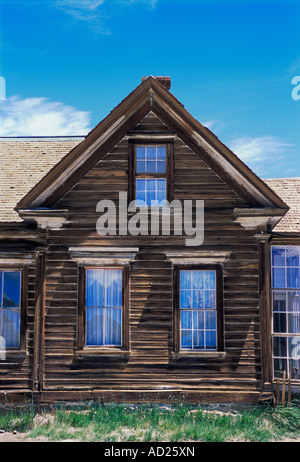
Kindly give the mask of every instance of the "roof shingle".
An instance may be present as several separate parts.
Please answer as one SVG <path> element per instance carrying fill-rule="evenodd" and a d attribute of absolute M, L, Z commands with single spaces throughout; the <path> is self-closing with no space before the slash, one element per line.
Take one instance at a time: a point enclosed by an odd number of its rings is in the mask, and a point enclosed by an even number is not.
<path fill-rule="evenodd" d="M 1 164 L 0 173 L 0 222 L 21 222 L 23 221 L 14 210 L 17 203 L 44 177 L 47 172 L 71 150 L 82 141 L 84 137 L 51 137 L 47 138 L 2 138 L 0 141 L 0 160 Z"/>
<path fill-rule="evenodd" d="M 296 233 L 300 233 L 300 177 L 296 178 L 285 178 L 267 179 L 263 180 L 273 189 L 273 191 L 283 199 L 290 208 L 288 212 L 285 215 L 275 227 L 272 231 L 278 232 L 295 234 Z"/>

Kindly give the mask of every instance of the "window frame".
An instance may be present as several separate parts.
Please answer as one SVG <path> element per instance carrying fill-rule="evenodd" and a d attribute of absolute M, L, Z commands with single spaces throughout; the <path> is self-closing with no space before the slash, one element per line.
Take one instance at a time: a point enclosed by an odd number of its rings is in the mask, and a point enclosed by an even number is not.
<path fill-rule="evenodd" d="M 129 265 L 108 265 L 100 264 L 98 265 L 86 265 L 78 267 L 78 312 L 77 335 L 77 350 L 83 352 L 94 352 L 98 353 L 105 352 L 103 353 L 112 352 L 128 352 L 130 347 L 129 342 Z M 123 274 L 122 275 L 122 316 L 121 339 L 121 345 L 86 345 L 86 270 L 90 269 L 121 269 Z"/>
<path fill-rule="evenodd" d="M 285 243 L 275 243 L 270 245 L 270 269 L 271 267 L 270 275 L 271 307 L 271 344 L 272 366 L 272 374 L 273 380 L 277 380 L 283 377 L 275 374 L 275 361 L 281 360 L 286 361 L 286 373 L 288 377 L 290 370 L 289 361 L 293 359 L 291 355 L 289 355 L 289 340 L 298 337 L 300 342 L 300 332 L 289 332 L 288 325 L 288 317 L 289 313 L 292 314 L 289 310 L 288 303 L 289 293 L 297 292 L 300 293 L 300 287 L 289 287 L 287 283 L 287 268 L 292 268 L 294 267 L 286 264 L 286 253 L 285 256 L 285 265 L 273 265 L 273 248 L 277 247 L 278 248 L 298 247 L 299 251 L 299 258 L 300 256 L 300 245 L 292 243 L 291 244 Z M 273 268 L 284 268 L 285 287 L 274 287 Z M 286 326 L 285 332 L 275 332 L 274 327 L 274 313 L 279 313 L 284 314 Z M 282 339 L 286 339 L 286 355 L 275 355 L 275 338 Z M 285 310 L 275 310 L 274 298 L 276 292 L 284 295 L 285 301 Z M 291 375 L 291 379 L 296 382 L 299 382 L 300 378 L 295 378 Z M 295 267 L 300 268 L 300 265 Z M 298 376 L 300 372 L 298 371 Z"/>
<path fill-rule="evenodd" d="M 15 265 L 10 266 L 0 265 L 0 272 L 13 272 L 17 271 L 20 272 L 21 283 L 20 286 L 20 326 L 19 339 L 20 339 L 18 347 L 5 347 L 5 352 L 9 353 L 12 352 L 25 352 L 26 348 L 26 342 L 27 320 L 27 315 L 28 293 L 28 271 L 27 267 Z"/>
<path fill-rule="evenodd" d="M 223 296 L 223 273 L 222 266 L 213 264 L 185 265 L 174 265 L 174 314 L 173 319 L 174 349 L 174 353 L 178 354 L 180 353 L 186 355 L 198 355 L 202 356 L 206 354 L 216 354 L 221 352 L 224 353 L 224 319 Z M 180 270 L 198 270 L 203 271 L 208 270 L 216 272 L 216 293 L 217 333 L 217 345 L 216 349 L 185 349 L 181 348 L 181 331 L 180 316 L 181 312 L 180 305 Z"/>
<path fill-rule="evenodd" d="M 171 202 L 174 198 L 174 142 L 170 142 L 170 140 L 159 139 L 159 140 L 152 139 L 150 140 L 141 140 L 129 141 L 128 145 L 129 147 L 128 170 L 128 203 L 136 199 L 136 178 L 155 179 L 166 179 L 166 201 Z M 136 170 L 136 147 L 147 147 L 150 146 L 166 146 L 166 173 L 138 173 Z"/>

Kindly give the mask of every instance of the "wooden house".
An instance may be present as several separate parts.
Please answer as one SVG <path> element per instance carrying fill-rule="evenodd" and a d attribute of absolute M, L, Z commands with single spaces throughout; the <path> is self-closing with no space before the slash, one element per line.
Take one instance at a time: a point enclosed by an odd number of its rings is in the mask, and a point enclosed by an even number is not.
<path fill-rule="evenodd" d="M 3 403 L 27 398 L 39 402 L 91 399 L 110 401 L 244 402 L 252 404 L 273 396 L 274 381 L 284 373 L 291 373 L 294 388 L 300 385 L 298 346 L 300 339 L 299 316 L 299 261 L 300 245 L 299 180 L 295 179 L 291 190 L 289 180 L 261 180 L 210 131 L 192 117 L 170 91 L 170 78 L 149 76 L 85 137 L 19 138 L 0 139 L 1 179 L 0 218 L 0 342 L 0 396 Z"/>

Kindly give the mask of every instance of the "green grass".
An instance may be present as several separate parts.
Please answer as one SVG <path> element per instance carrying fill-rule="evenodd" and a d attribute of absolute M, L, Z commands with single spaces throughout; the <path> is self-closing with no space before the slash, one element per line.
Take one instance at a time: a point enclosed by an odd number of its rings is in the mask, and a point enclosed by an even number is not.
<path fill-rule="evenodd" d="M 169 442 L 190 441 L 222 442 L 229 441 L 241 441 L 264 442 L 278 440 L 284 437 L 295 438 L 300 437 L 300 401 L 293 401 L 289 407 L 279 407 L 274 410 L 271 406 L 263 405 L 241 410 L 225 408 L 224 412 L 215 412 L 210 408 L 193 407 L 186 405 L 173 405 L 166 409 L 155 406 L 149 406 L 143 405 L 131 407 L 124 405 L 109 404 L 103 405 L 91 405 L 84 408 L 56 409 L 55 415 L 49 417 L 47 413 L 38 415 L 39 420 L 37 425 L 37 415 L 33 411 L 11 412 L 0 415 L 0 429 L 11 432 L 15 430 L 19 433 L 26 432 L 26 436 L 37 439 L 41 437 L 53 441 L 65 440 L 96 441 L 112 442 L 117 441 L 165 441 Z"/>

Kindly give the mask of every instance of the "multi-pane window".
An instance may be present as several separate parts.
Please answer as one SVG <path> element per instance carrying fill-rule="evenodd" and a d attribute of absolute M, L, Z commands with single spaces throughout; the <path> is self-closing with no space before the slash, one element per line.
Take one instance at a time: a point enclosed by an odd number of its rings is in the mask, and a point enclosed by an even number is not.
<path fill-rule="evenodd" d="M 86 346 L 121 346 L 122 342 L 122 322 L 123 300 L 123 270 L 120 268 L 97 268 L 95 269 L 86 269 Z"/>
<path fill-rule="evenodd" d="M 154 205 L 164 205 L 167 197 L 167 161 L 166 146 L 152 145 L 148 146 L 144 145 L 143 146 L 137 145 L 135 148 L 135 198 L 137 202 L 137 205 L 145 205 L 149 206 Z"/>
<path fill-rule="evenodd" d="M 21 271 L 6 270 L 4 271 L 0 271 L 0 294 L 1 298 L 0 303 L 0 335 L 4 340 L 5 348 L 20 348 L 20 329 L 21 307 Z"/>
<path fill-rule="evenodd" d="M 295 379 L 300 379 L 300 282 L 299 278 L 300 266 L 300 247 L 294 246 L 272 246 L 272 295 L 273 317 L 272 341 L 273 343 L 273 362 L 274 378 L 282 377 L 284 370 L 287 374 L 291 373 L 291 377 Z"/>
<path fill-rule="evenodd" d="M 180 344 L 182 350 L 217 350 L 217 305 L 216 270 L 180 270 L 179 274 L 180 280 L 179 297 L 180 319 Z"/>

